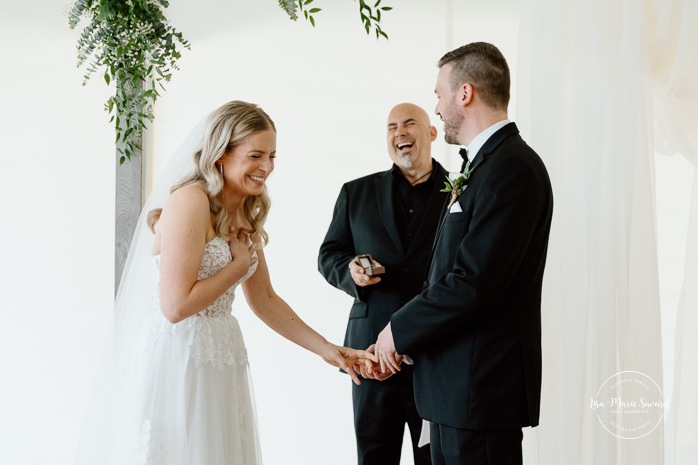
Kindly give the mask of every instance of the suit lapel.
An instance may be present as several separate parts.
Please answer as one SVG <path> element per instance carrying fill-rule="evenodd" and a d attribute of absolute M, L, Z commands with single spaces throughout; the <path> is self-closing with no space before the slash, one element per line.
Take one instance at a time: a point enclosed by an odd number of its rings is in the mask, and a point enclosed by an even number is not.
<path fill-rule="evenodd" d="M 394 198 L 394 179 L 391 171 L 389 170 L 375 179 L 375 190 L 377 198 L 377 203 L 380 215 L 389 236 L 400 253 L 404 253 L 404 248 L 397 226 L 395 218 L 394 207 L 395 203 Z"/>
<path fill-rule="evenodd" d="M 476 176 L 475 171 L 502 142 L 509 137 L 520 133 L 515 123 L 511 122 L 500 129 L 496 132 L 488 139 L 475 156 L 471 164 L 470 168 L 473 172 Z M 436 235 L 433 242 L 431 254 L 432 258 L 444 223 L 448 213 L 444 208 L 438 224 Z"/>

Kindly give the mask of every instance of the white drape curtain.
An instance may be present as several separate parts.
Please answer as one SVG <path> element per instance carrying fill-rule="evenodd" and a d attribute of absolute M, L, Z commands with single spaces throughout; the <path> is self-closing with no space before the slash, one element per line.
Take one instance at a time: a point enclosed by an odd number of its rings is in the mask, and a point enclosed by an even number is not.
<path fill-rule="evenodd" d="M 676 332 L 674 344 L 673 383 L 671 403 L 666 413 L 666 465 L 683 465 L 694 464 L 698 455 L 698 176 L 698 99 L 698 1 L 684 0 L 665 5 L 653 5 L 652 12 L 650 62 L 654 88 L 655 149 L 663 155 L 682 155 L 694 165 L 694 172 L 687 237 L 684 278 L 676 322 Z"/>
<path fill-rule="evenodd" d="M 527 433 L 524 450 L 526 464 L 584 464 L 681 465 L 695 462 L 698 451 L 698 209 L 698 187 L 694 184 L 684 284 L 675 341 L 674 393 L 663 392 L 664 402 L 671 398 L 662 423 L 654 432 L 638 439 L 620 439 L 601 427 L 589 403 L 607 378 L 621 371 L 639 371 L 663 386 L 662 346 L 658 275 L 654 180 L 654 151 L 665 155 L 682 154 L 695 164 L 698 127 L 698 1 L 683 0 L 522 0 L 517 85 L 517 121 L 525 138 L 543 158 L 549 168 L 555 195 L 555 208 L 543 297 L 543 395 L 541 426 Z"/>

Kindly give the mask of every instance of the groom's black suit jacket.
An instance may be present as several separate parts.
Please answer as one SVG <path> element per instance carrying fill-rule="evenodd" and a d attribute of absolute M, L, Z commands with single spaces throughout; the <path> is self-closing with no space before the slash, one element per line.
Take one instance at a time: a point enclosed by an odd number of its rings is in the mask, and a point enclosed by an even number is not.
<path fill-rule="evenodd" d="M 514 428 L 537 425 L 539 418 L 541 378 L 541 288 L 552 215 L 552 190 L 547 172 L 540 158 L 521 138 L 514 123 L 509 123 L 492 135 L 475 157 L 472 164 L 473 171 L 466 189 L 457 201 L 459 206 L 446 213 L 435 246 L 425 290 L 392 316 L 391 327 L 397 352 L 414 358 L 414 383 L 417 408 L 422 418 L 451 427 L 480 430 Z"/>
<path fill-rule="evenodd" d="M 434 181 L 430 196 L 420 225 L 417 229 L 409 247 L 404 246 L 396 221 L 394 209 L 396 190 L 394 184 L 397 180 L 391 170 L 372 174 L 344 184 L 337 199 L 332 220 L 319 254 L 318 263 L 320 272 L 330 284 L 355 298 L 350 313 L 344 344 L 349 347 L 364 349 L 375 343 L 378 335 L 388 323 L 392 314 L 421 291 L 425 277 L 439 217 L 448 195 L 440 192 L 447 173 L 438 162 L 433 161 L 432 177 Z M 380 283 L 365 287 L 357 287 L 349 272 L 348 264 L 358 254 L 369 253 L 387 269 Z"/>

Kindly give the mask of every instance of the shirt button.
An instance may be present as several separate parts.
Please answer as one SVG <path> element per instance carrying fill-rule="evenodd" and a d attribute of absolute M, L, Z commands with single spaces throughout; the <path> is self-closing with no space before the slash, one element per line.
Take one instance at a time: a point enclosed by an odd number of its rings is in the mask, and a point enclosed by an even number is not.
<path fill-rule="evenodd" d="M 409 209 L 408 211 L 411 215 L 413 213 L 413 209 Z"/>
<path fill-rule="evenodd" d="M 402 271 L 406 272 L 409 271 L 409 267 L 404 267 L 403 266 Z"/>

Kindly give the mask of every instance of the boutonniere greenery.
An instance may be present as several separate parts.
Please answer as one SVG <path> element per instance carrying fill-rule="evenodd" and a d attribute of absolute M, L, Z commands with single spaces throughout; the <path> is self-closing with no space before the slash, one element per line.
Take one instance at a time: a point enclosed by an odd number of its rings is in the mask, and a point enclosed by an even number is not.
<path fill-rule="evenodd" d="M 440 191 L 443 192 L 451 192 L 451 198 L 447 208 L 450 208 L 457 199 L 464 191 L 467 186 L 468 181 L 473 171 L 473 167 L 462 173 L 451 173 L 446 177 L 445 188 Z"/>

